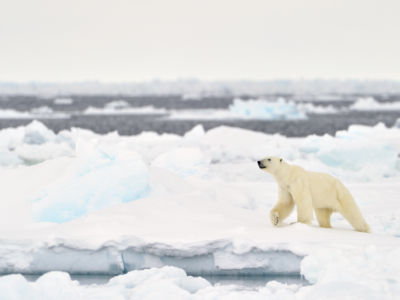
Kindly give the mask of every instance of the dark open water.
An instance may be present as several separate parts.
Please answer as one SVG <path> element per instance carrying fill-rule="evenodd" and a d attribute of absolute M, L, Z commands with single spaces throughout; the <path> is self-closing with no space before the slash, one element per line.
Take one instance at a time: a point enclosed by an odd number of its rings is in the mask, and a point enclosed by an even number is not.
<path fill-rule="evenodd" d="M 309 114 L 307 120 L 278 120 L 274 121 L 264 120 L 169 120 L 159 115 L 82 115 L 83 111 L 90 106 L 100 108 L 110 102 L 118 100 L 124 100 L 134 107 L 149 106 L 168 109 L 201 109 L 210 108 L 219 109 L 228 108 L 233 101 L 233 97 L 210 97 L 199 100 L 184 101 L 180 96 L 154 96 L 136 97 L 122 96 L 118 97 L 105 95 L 93 96 L 84 96 L 74 95 L 60 98 L 68 98 L 73 99 L 73 104 L 61 105 L 54 102 L 55 98 L 44 98 L 33 96 L 0 96 L 0 110 L 10 109 L 22 112 L 28 112 L 39 107 L 49 107 L 55 112 L 61 112 L 69 114 L 70 118 L 58 119 L 39 118 L 45 125 L 56 132 L 73 127 L 86 128 L 98 133 L 105 133 L 117 131 L 122 135 L 130 135 L 137 134 L 143 131 L 154 131 L 160 133 L 170 133 L 183 134 L 198 124 L 202 124 L 206 130 L 222 125 L 232 126 L 269 133 L 278 133 L 288 136 L 306 136 L 312 134 L 333 134 L 338 130 L 347 129 L 350 124 L 374 125 L 381 122 L 390 128 L 400 116 L 400 111 L 349 111 L 336 114 Z M 326 106 L 331 105 L 338 108 L 348 107 L 360 97 L 356 95 L 345 95 L 342 100 L 328 101 L 317 101 L 307 100 L 307 97 L 302 97 L 302 102 L 309 102 L 315 105 Z M 0 129 L 28 124 L 32 119 L 7 118 L 3 115 L 0 119 Z M 370 95 L 380 102 L 395 102 L 400 101 L 400 95 Z M 286 99 L 299 98 L 293 95 L 284 95 Z M 271 95 L 266 98 L 274 99 L 282 95 Z"/>

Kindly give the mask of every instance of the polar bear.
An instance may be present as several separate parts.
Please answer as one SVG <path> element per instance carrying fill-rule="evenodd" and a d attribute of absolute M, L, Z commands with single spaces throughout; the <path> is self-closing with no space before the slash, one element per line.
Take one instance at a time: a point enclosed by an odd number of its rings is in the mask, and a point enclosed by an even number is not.
<path fill-rule="evenodd" d="M 279 194 L 278 202 L 270 212 L 271 221 L 273 225 L 279 225 L 292 211 L 295 204 L 297 208 L 297 221 L 303 223 L 310 224 L 313 218 L 313 208 L 320 226 L 330 228 L 330 217 L 333 212 L 339 212 L 357 231 L 366 232 L 370 232 L 369 228 L 352 196 L 346 187 L 337 179 L 329 174 L 307 171 L 301 167 L 296 165 L 292 165 L 277 157 L 268 157 L 257 162 L 260 169 L 269 173 L 274 177 L 278 184 Z"/>

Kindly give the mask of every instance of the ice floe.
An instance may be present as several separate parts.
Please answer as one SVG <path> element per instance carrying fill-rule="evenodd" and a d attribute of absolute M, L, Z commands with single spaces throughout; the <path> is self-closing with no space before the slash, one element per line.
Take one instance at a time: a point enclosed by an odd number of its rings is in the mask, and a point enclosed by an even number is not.
<path fill-rule="evenodd" d="M 55 119 L 61 119 L 70 118 L 69 114 L 64 113 L 60 112 L 54 112 L 50 107 L 46 106 L 42 106 L 40 107 L 34 108 L 30 111 L 19 111 L 12 109 L 0 109 L 0 119 Z"/>
<path fill-rule="evenodd" d="M 169 119 L 182 119 L 206 120 L 237 119 L 247 120 L 251 119 L 258 120 L 302 120 L 307 119 L 307 114 L 327 114 L 338 113 L 337 109 L 330 105 L 326 106 L 316 105 L 312 103 L 298 103 L 284 98 L 270 99 L 265 99 L 261 98 L 244 100 L 237 97 L 227 109 L 207 109 L 185 110 L 173 110 L 169 111 Z"/>
<path fill-rule="evenodd" d="M 399 239 L 400 233 L 399 176 L 400 128 L 388 128 L 381 124 L 372 127 L 355 125 L 332 136 L 311 136 L 304 138 L 291 138 L 229 127 L 219 127 L 206 131 L 199 124 L 183 136 L 145 132 L 135 136 L 120 136 L 116 133 L 101 135 L 78 128 L 56 134 L 36 121 L 28 125 L 0 130 L 0 181 L 2 185 L 2 200 L 0 204 L 0 273 L 40 274 L 51 271 L 62 271 L 74 274 L 97 274 L 120 275 L 104 285 L 87 287 L 72 281 L 66 273 L 47 273 L 35 282 L 29 282 L 19 275 L 0 276 L 0 296 L 6 300 L 17 294 L 17 299 L 56 299 L 58 289 L 67 297 L 87 299 L 102 297 L 156 298 L 164 294 L 191 299 L 236 298 L 316 299 L 342 297 L 351 293 L 355 299 L 393 299 L 400 291 Z M 295 212 L 280 227 L 273 227 L 268 219 L 268 212 L 277 199 L 277 187 L 268 175 L 258 170 L 255 160 L 270 154 L 279 155 L 308 169 L 333 173 L 341 179 L 353 194 L 372 230 L 372 234 L 355 232 L 339 214 L 332 217 L 333 229 L 319 228 L 315 221 L 312 225 L 289 224 L 297 219 Z M 239 290 L 231 286 L 211 286 L 205 279 L 189 277 L 185 272 L 194 275 L 231 275 L 302 274 L 312 286 L 289 285 L 273 282 L 254 290 Z"/>
<path fill-rule="evenodd" d="M 350 106 L 351 111 L 352 110 L 367 111 L 399 111 L 400 109 L 400 102 L 379 102 L 373 98 L 371 97 L 368 97 L 364 98 L 360 98 L 354 103 Z"/>
<path fill-rule="evenodd" d="M 167 109 L 161 108 L 157 108 L 153 106 L 147 106 L 133 107 L 127 102 L 123 100 L 118 100 L 107 103 L 104 107 L 100 108 L 96 107 L 89 107 L 83 111 L 83 114 L 90 115 L 121 115 L 125 114 L 129 115 L 142 114 L 165 114 Z"/>
<path fill-rule="evenodd" d="M 55 103 L 53 104 L 60 105 L 69 105 L 73 104 L 74 100 L 71 98 L 55 98 L 53 102 Z"/>

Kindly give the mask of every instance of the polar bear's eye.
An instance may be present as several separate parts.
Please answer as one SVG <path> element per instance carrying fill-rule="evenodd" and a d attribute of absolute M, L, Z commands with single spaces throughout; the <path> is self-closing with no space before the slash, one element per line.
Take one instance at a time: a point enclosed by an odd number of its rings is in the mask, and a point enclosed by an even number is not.
<path fill-rule="evenodd" d="M 269 159 L 268 157 L 268 161 L 271 161 L 270 157 Z"/>

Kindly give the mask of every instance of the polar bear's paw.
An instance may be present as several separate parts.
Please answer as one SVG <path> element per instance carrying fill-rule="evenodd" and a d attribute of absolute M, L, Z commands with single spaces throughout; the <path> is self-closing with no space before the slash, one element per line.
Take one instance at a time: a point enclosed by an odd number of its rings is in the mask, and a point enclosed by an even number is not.
<path fill-rule="evenodd" d="M 275 226 L 277 226 L 279 223 L 280 218 L 279 217 L 279 213 L 275 211 L 271 211 L 270 215 L 271 223 Z"/>

